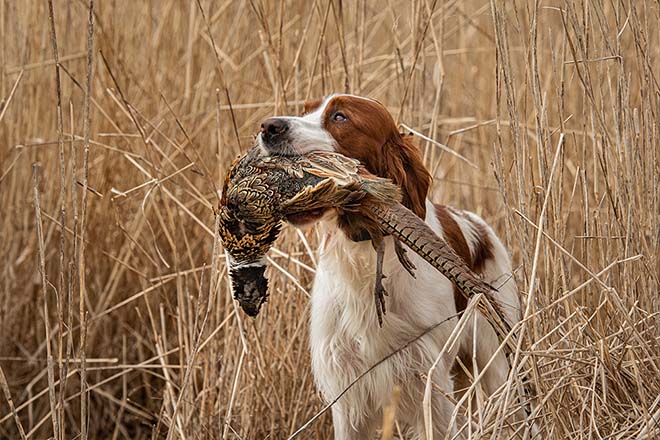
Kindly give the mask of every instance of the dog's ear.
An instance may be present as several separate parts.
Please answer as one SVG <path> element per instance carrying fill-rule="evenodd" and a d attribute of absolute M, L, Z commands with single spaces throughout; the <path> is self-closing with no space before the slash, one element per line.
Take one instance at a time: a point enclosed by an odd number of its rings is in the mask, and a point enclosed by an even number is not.
<path fill-rule="evenodd" d="M 413 136 L 397 133 L 384 144 L 380 158 L 380 162 L 378 166 L 378 175 L 389 178 L 402 189 L 402 203 L 421 218 L 425 219 L 426 209 L 426 199 L 431 181 L 431 176 L 425 167 L 418 148 L 415 144 Z"/>
<path fill-rule="evenodd" d="M 318 108 L 322 103 L 324 98 L 317 98 L 319 99 L 308 100 L 304 102 L 304 107 L 303 114 L 306 114 L 311 112 Z"/>

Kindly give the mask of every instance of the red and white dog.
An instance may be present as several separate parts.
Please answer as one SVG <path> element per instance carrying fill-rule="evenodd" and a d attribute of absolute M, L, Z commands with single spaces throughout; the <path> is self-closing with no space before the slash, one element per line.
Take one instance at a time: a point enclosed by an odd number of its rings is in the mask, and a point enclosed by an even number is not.
<path fill-rule="evenodd" d="M 410 250 L 408 256 L 417 268 L 413 278 L 401 265 L 395 254 L 392 238 L 387 238 L 383 268 L 385 289 L 389 293 L 383 327 L 379 326 L 373 300 L 376 254 L 370 242 L 347 237 L 339 228 L 336 215 L 330 210 L 326 212 L 311 212 L 295 219 L 297 223 L 319 222 L 324 237 L 312 292 L 310 341 L 313 372 L 317 386 L 327 400 L 335 398 L 359 375 L 387 355 L 435 324 L 463 310 L 467 303 L 451 282 Z M 409 136 L 400 134 L 390 113 L 376 100 L 350 95 L 333 95 L 306 105 L 306 114 L 301 117 L 274 117 L 263 121 L 257 142 L 266 154 L 301 154 L 315 150 L 335 151 L 358 160 L 372 173 L 390 179 L 403 189 L 403 203 L 419 216 L 489 283 L 498 287 L 496 296 L 512 325 L 520 319 L 520 303 L 507 252 L 491 228 L 476 214 L 433 203 L 426 198 L 431 178 Z M 422 377 L 436 359 L 456 324 L 458 318 L 453 318 L 370 372 L 332 407 L 335 439 L 367 439 L 382 421 L 382 409 L 390 401 L 394 386 L 400 385 L 401 395 L 397 417 L 419 438 L 426 438 L 422 406 L 425 381 Z M 471 323 L 463 333 L 460 346 L 446 356 L 435 370 L 433 381 L 447 393 L 453 393 L 455 376 L 452 372 L 457 355 L 470 367 L 474 351 L 479 372 L 487 365 L 498 346 L 498 338 L 484 317 L 478 317 L 476 339 Z M 456 430 L 449 423 L 455 406 L 438 392 L 433 399 L 432 410 L 433 433 L 436 439 Z M 506 380 L 508 366 L 501 352 L 482 377 L 481 383 L 486 393 L 492 393 Z"/>

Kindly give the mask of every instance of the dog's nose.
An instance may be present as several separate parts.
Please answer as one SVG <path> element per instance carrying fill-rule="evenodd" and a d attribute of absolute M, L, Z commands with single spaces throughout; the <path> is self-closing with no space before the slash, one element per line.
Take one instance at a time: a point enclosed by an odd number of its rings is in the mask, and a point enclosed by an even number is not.
<path fill-rule="evenodd" d="M 262 122 L 261 127 L 261 133 L 271 138 L 275 138 L 280 136 L 287 132 L 289 128 L 287 121 L 283 119 L 279 118 L 268 118 Z"/>

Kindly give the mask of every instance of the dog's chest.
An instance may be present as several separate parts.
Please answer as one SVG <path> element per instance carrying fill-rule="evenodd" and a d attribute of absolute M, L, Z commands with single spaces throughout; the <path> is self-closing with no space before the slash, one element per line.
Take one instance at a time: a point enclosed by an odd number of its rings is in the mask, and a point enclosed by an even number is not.
<path fill-rule="evenodd" d="M 376 253 L 370 242 L 353 242 L 343 237 L 333 237 L 325 243 L 320 257 L 312 293 L 312 332 L 325 341 L 326 348 L 334 350 L 344 350 L 356 354 L 361 358 L 368 358 L 381 356 L 397 342 L 391 338 L 392 333 L 401 334 L 400 324 L 406 321 L 401 315 L 402 305 L 400 298 L 407 296 L 410 289 L 414 289 L 415 280 L 400 267 L 395 255 L 391 239 L 387 239 L 383 269 L 386 278 L 382 281 L 388 294 L 386 298 L 387 310 L 385 325 L 381 328 L 378 322 L 375 303 L 374 288 L 376 273 Z M 398 322 L 396 329 L 391 325 Z M 314 328 L 323 330 L 315 333 Z M 407 276 L 407 280 L 400 279 Z"/>
<path fill-rule="evenodd" d="M 434 269 L 418 255 L 408 251 L 408 256 L 416 268 L 414 278 L 404 269 L 395 254 L 393 239 L 387 236 L 383 263 L 384 287 L 388 294 L 385 298 L 387 312 L 382 329 L 378 323 L 374 293 L 376 269 L 376 253 L 370 242 L 352 242 L 339 231 L 334 231 L 325 241 L 322 247 L 312 293 L 312 338 L 321 341 L 329 349 L 356 349 L 362 357 L 379 357 L 425 328 L 454 313 L 453 290 L 451 282 Z"/>

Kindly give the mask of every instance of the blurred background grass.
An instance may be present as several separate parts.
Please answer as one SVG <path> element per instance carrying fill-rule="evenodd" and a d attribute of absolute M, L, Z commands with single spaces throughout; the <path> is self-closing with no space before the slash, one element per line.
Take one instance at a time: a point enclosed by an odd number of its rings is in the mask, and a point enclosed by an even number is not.
<path fill-rule="evenodd" d="M 305 99 L 346 91 L 379 99 L 404 124 L 465 157 L 448 154 L 436 143 L 418 139 L 434 181 L 432 199 L 477 212 L 490 222 L 509 246 L 523 300 L 528 300 L 531 280 L 535 280 L 516 375 L 527 371 L 538 393 L 536 416 L 544 438 L 652 438 L 659 433 L 660 391 L 658 328 L 660 113 L 659 2 L 624 0 L 618 2 L 442 0 L 332 1 L 102 1 L 94 5 L 88 180 L 84 168 L 87 1 L 54 0 L 55 41 L 51 36 L 47 1 L 0 2 L 0 373 L 0 437 L 65 438 L 286 438 L 323 406 L 311 378 L 307 347 L 307 308 L 318 236 L 288 228 L 272 254 L 271 299 L 257 319 L 249 319 L 232 305 L 222 260 L 212 270 L 213 210 L 225 170 L 236 156 L 250 147 L 262 118 L 273 114 L 298 114 Z M 514 403 L 494 398 L 484 403 L 477 437 L 495 435 L 489 430 Z M 303 438 L 330 438 L 332 430 L 329 414 L 304 431 Z M 58 43 L 63 127 L 58 131 L 56 73 L 52 41 Z M 33 163 L 37 164 L 39 211 L 35 210 Z M 561 144 L 553 180 L 549 179 L 555 153 Z M 549 191 L 547 211 L 541 216 L 542 202 Z M 41 247 L 45 272 L 39 271 Z M 538 224 L 545 235 L 537 242 Z"/>

